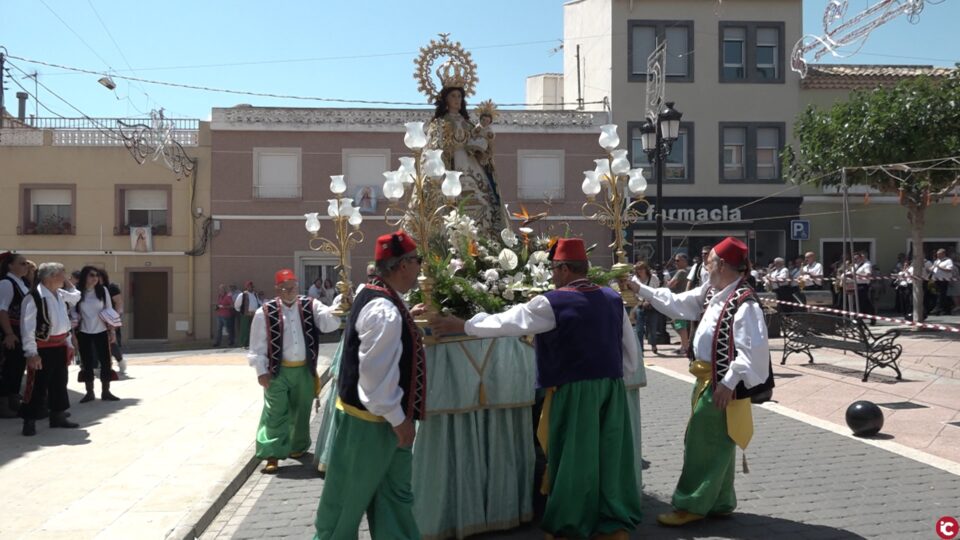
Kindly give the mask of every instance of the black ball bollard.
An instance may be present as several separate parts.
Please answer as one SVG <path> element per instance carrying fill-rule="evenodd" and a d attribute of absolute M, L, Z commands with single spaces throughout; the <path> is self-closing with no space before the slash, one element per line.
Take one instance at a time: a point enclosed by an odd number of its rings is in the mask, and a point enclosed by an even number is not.
<path fill-rule="evenodd" d="M 875 435 L 882 429 L 884 422 L 883 412 L 875 403 L 868 401 L 858 401 L 851 404 L 846 411 L 846 423 L 856 437 L 867 437 Z"/>

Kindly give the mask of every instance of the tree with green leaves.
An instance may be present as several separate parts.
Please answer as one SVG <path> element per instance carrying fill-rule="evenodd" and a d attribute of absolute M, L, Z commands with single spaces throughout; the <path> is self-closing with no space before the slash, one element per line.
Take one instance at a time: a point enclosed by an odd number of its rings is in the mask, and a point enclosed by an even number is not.
<path fill-rule="evenodd" d="M 913 249 L 912 260 L 918 279 L 924 266 L 923 241 L 926 208 L 952 193 L 960 183 L 960 65 L 948 76 L 935 78 L 923 76 L 904 80 L 894 86 L 854 92 L 847 101 L 838 102 L 827 110 L 811 106 L 798 117 L 794 131 L 796 141 L 795 148 L 788 147 L 783 155 L 784 167 L 789 179 L 798 183 L 812 183 L 822 186 L 839 186 L 844 176 L 848 185 L 865 185 L 887 194 L 896 194 L 907 212 L 912 234 Z M 923 319 L 923 288 L 916 285 L 913 289 L 913 315 L 915 322 Z"/>

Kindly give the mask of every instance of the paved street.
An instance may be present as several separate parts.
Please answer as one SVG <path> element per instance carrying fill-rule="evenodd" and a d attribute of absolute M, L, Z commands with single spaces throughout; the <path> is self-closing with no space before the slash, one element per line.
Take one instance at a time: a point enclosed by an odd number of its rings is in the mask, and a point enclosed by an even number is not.
<path fill-rule="evenodd" d="M 644 474 L 644 521 L 633 536 L 637 538 L 886 538 L 934 538 L 934 523 L 941 515 L 960 515 L 960 476 L 761 408 L 755 408 L 756 435 L 748 453 L 750 474 L 738 473 L 736 482 L 740 504 L 737 514 L 731 519 L 706 521 L 680 530 L 664 529 L 655 524 L 655 515 L 666 510 L 682 461 L 682 434 L 689 407 L 689 383 L 653 370 L 649 371 L 649 386 L 641 391 L 644 459 L 650 463 Z M 323 482 L 314 472 L 308 455 L 304 466 L 288 460 L 276 477 L 254 473 L 216 518 L 201 538 L 308 538 L 312 533 L 312 522 Z M 543 538 L 534 525 L 482 538 Z"/>
<path fill-rule="evenodd" d="M 128 371 L 131 376 L 115 383 L 111 389 L 123 399 L 116 402 L 95 401 L 79 404 L 82 385 L 76 382 L 76 367 L 71 367 L 69 383 L 72 419 L 80 424 L 80 429 L 50 429 L 45 421 L 37 422 L 37 436 L 23 438 L 19 419 L 0 421 L 0 539 L 90 538 L 113 539 L 163 539 L 178 531 L 187 532 L 228 486 L 239 459 L 250 458 L 253 427 L 260 413 L 261 395 L 242 356 L 232 354 L 131 357 Z"/>

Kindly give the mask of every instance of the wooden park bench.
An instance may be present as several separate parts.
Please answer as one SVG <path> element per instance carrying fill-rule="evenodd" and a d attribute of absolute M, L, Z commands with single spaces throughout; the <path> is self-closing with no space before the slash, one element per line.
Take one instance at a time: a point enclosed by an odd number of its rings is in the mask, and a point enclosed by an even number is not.
<path fill-rule="evenodd" d="M 803 353 L 807 355 L 811 364 L 815 361 L 810 349 L 827 348 L 850 351 L 866 359 L 866 363 L 862 381 L 866 382 L 871 372 L 878 367 L 891 368 L 896 371 L 898 381 L 903 379 L 897 362 L 902 352 L 902 346 L 894 342 L 900 334 L 899 330 L 892 329 L 878 336 L 874 335 L 862 319 L 857 318 L 853 319 L 835 315 L 807 312 L 781 314 L 781 327 L 784 339 L 784 346 L 781 365 L 785 364 L 787 357 L 793 353 Z"/>

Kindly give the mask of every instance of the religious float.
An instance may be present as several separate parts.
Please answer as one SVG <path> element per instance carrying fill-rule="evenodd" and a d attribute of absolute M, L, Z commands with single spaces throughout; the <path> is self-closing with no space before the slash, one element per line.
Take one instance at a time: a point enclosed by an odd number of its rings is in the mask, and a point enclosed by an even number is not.
<path fill-rule="evenodd" d="M 496 313 L 552 288 L 548 253 L 552 230 L 543 230 L 542 215 L 531 216 L 525 211 L 511 215 L 501 201 L 493 157 L 495 105 L 487 100 L 475 110 L 476 120 L 471 119 L 466 104 L 477 83 L 476 67 L 469 52 L 443 34 L 420 51 L 415 74 L 420 89 L 436 107 L 432 120 L 406 123 L 404 142 L 412 155 L 400 157 L 398 169 L 384 172 L 383 195 L 390 201 L 384 215 L 388 227 L 403 229 L 416 239 L 423 262 L 417 289 L 408 294 L 408 305 L 425 304 L 428 312 L 417 321 L 425 331 L 427 370 L 426 418 L 419 423 L 413 451 L 414 514 L 424 539 L 452 538 L 515 527 L 533 519 L 536 463 L 534 409 L 538 398 L 535 354 L 530 341 L 513 338 L 483 339 L 464 336 L 430 336 L 426 323 L 431 314 L 443 312 L 467 318 L 479 312 Z M 617 263 L 608 271 L 596 266 L 590 270 L 591 281 L 625 288 L 628 272 L 622 230 L 650 210 L 642 194 L 647 185 L 639 168 L 631 170 L 614 125 L 603 126 L 599 141 L 607 156 L 596 161 L 596 169 L 586 173 L 582 189 L 588 199 L 583 214 L 612 229 Z M 320 238 L 318 214 L 306 214 L 311 248 L 340 256 L 340 312 L 350 310 L 349 250 L 364 238 L 354 229 L 362 219 L 352 200 L 342 196 L 346 188 L 342 176 L 332 176 L 328 214 L 334 223 L 336 240 Z M 320 398 L 324 404 L 314 458 L 319 471 L 325 471 L 335 428 L 336 384 L 330 384 Z M 640 427 L 639 388 L 646 383 L 642 368 L 627 382 L 632 425 Z M 329 376 L 336 378 L 342 346 L 335 353 Z M 634 430 L 634 440 L 639 459 L 640 431 Z M 642 468 L 636 467 L 636 483 L 640 488 Z M 625 302 L 631 307 L 637 300 L 625 293 Z"/>

